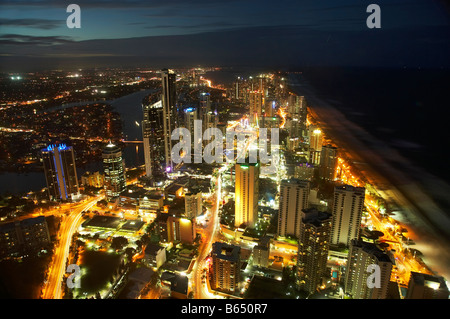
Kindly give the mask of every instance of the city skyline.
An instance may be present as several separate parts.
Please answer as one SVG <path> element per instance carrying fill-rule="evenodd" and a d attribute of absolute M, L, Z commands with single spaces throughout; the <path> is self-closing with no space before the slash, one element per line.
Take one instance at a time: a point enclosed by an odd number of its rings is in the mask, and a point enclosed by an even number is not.
<path fill-rule="evenodd" d="M 449 299 L 450 280 L 450 174 L 446 160 L 448 85 L 450 78 L 450 5 L 440 0 L 381 0 L 377 2 L 349 0 L 337 4 L 334 0 L 228 1 L 206 1 L 82 0 L 70 6 L 51 0 L 4 0 L 0 5 L 0 299 L 135 299 L 173 302 L 165 315 L 249 313 L 279 315 L 278 300 L 295 309 L 313 299 L 336 299 L 337 307 L 352 299 L 396 300 L 401 308 L 410 299 Z"/>

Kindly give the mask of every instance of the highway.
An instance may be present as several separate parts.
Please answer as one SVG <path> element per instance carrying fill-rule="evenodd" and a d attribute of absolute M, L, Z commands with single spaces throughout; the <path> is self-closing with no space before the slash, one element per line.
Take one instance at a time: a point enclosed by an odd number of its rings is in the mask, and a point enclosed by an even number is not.
<path fill-rule="evenodd" d="M 63 215 L 59 231 L 58 240 L 57 244 L 56 244 L 52 261 L 49 267 L 46 285 L 43 290 L 42 297 L 44 299 L 62 299 L 63 293 L 61 286 L 62 280 L 66 272 L 66 262 L 69 255 L 69 251 L 72 239 L 72 237 L 79 227 L 83 220 L 82 215 L 84 211 L 88 210 L 104 197 L 100 194 L 99 196 L 90 198 L 90 199 L 80 204 L 81 203 L 74 204 L 74 207 L 69 215 Z"/>
<path fill-rule="evenodd" d="M 205 260 L 211 250 L 213 242 L 215 242 L 218 230 L 219 230 L 219 219 L 218 214 L 221 198 L 221 175 L 219 174 L 215 183 L 215 201 L 213 206 L 211 207 L 209 221 L 206 226 L 202 231 L 202 241 L 199 247 L 197 260 L 193 268 L 191 276 L 191 282 L 194 293 L 194 299 L 210 299 L 215 297 L 214 294 L 210 293 L 207 287 L 207 283 L 202 283 L 203 270 L 206 266 L 206 262 Z"/>

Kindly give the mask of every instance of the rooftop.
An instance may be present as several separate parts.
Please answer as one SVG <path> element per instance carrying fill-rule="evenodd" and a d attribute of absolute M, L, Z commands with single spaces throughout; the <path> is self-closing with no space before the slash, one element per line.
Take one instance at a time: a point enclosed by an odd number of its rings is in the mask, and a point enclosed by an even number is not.
<path fill-rule="evenodd" d="M 145 253 L 148 254 L 152 255 L 156 255 L 159 250 L 160 252 L 160 250 L 165 248 L 163 247 L 158 244 L 153 243 L 149 243 L 146 247 L 145 249 Z"/>
<path fill-rule="evenodd" d="M 309 208 L 307 209 L 303 209 L 302 212 L 304 213 L 304 217 L 302 219 L 303 222 L 307 224 L 311 224 L 317 227 L 321 226 L 323 222 L 331 218 L 332 215 L 329 213 L 320 211 L 315 208 Z"/>
<path fill-rule="evenodd" d="M 414 272 L 411 272 L 411 280 L 412 280 L 417 284 L 431 288 L 436 289 L 448 289 L 448 288 L 443 277 L 427 274 Z"/>
<path fill-rule="evenodd" d="M 373 255 L 378 261 L 383 262 L 390 262 L 392 263 L 391 259 L 385 251 L 383 250 L 376 244 L 368 242 L 361 240 L 355 239 L 351 241 L 351 245 L 359 247 L 361 247 L 363 251 L 367 253 L 368 254 Z"/>
<path fill-rule="evenodd" d="M 83 223 L 83 227 L 91 227 L 108 228 L 115 229 L 119 226 L 122 221 L 121 218 L 117 217 L 107 216 L 102 216 L 96 215 L 98 216 L 95 216 L 91 219 Z"/>
<path fill-rule="evenodd" d="M 234 262 L 239 260 L 240 254 L 240 246 L 230 245 L 220 242 L 214 242 L 212 246 L 212 254 L 217 256 L 219 258 L 225 260 L 233 261 Z"/>
<path fill-rule="evenodd" d="M 125 224 L 121 227 L 121 229 L 133 231 L 137 231 L 140 230 L 145 223 L 146 222 L 144 222 L 140 220 L 127 220 Z"/>

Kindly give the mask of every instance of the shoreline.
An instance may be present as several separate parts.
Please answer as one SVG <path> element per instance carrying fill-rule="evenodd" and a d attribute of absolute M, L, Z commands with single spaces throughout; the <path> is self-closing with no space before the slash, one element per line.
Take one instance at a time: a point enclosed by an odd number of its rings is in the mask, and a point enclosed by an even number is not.
<path fill-rule="evenodd" d="M 361 127 L 350 121 L 338 110 L 327 102 L 321 100 L 311 87 L 296 77 L 293 82 L 291 76 L 289 86 L 292 92 L 305 96 L 310 114 L 318 123 L 328 138 L 332 140 L 358 170 L 377 191 L 383 199 L 399 208 L 391 217 L 406 227 L 409 233 L 413 232 L 415 243 L 414 247 L 423 253 L 423 261 L 432 271 L 449 281 L 450 275 L 450 218 L 441 207 L 439 207 L 424 185 L 429 185 L 433 182 L 435 188 L 440 187 L 441 195 L 445 194 L 444 188 L 449 186 L 442 181 L 412 164 L 395 150 L 375 138 Z M 412 176 L 419 176 L 423 179 L 415 180 Z"/>

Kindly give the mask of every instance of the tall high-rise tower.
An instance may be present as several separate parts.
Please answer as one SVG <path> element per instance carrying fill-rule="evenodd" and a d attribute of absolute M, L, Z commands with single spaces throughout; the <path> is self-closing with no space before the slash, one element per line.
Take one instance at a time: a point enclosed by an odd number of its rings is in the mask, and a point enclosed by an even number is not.
<path fill-rule="evenodd" d="M 302 215 L 302 210 L 308 208 L 308 202 L 310 190 L 310 182 L 293 178 L 292 178 L 289 180 L 282 180 L 280 187 L 280 198 L 279 202 L 278 225 L 277 235 L 284 237 L 288 235 L 298 238 L 300 234 L 300 230 Z"/>
<path fill-rule="evenodd" d="M 184 127 L 190 132 L 191 138 L 191 148 L 193 151 L 195 143 L 202 143 L 202 131 L 199 137 L 200 141 L 196 141 L 194 140 L 195 132 L 195 121 L 199 119 L 199 110 L 193 107 L 189 107 L 183 110 L 184 115 L 183 113 L 184 120 L 183 118 Z"/>
<path fill-rule="evenodd" d="M 249 163 L 251 164 L 243 163 L 244 164 L 237 163 L 235 166 L 235 226 L 238 227 L 243 224 L 250 227 L 254 227 L 258 217 L 258 207 L 259 185 L 259 176 L 260 170 L 259 163 Z"/>
<path fill-rule="evenodd" d="M 323 132 L 317 127 L 313 125 L 309 125 L 309 130 L 309 162 L 316 164 L 320 164 L 320 157 L 322 148 L 323 138 Z"/>
<path fill-rule="evenodd" d="M 388 289 L 393 264 L 389 256 L 375 244 L 373 243 L 366 242 L 360 239 L 353 239 L 351 242 L 348 257 L 346 274 L 345 279 L 345 292 L 351 295 L 355 299 L 387 299 Z M 368 278 L 374 270 L 367 267 L 373 267 L 372 265 L 379 266 L 379 287 L 376 287 L 368 285 Z"/>
<path fill-rule="evenodd" d="M 126 188 L 125 170 L 125 166 L 123 158 L 121 149 L 117 146 L 111 143 L 109 143 L 103 150 L 102 156 L 103 160 L 103 165 L 105 177 L 104 184 L 107 200 L 117 198 Z"/>
<path fill-rule="evenodd" d="M 262 113 L 264 103 L 264 97 L 262 92 L 257 90 L 255 91 L 251 91 L 249 94 L 249 103 L 250 121 L 253 123 L 257 122 L 256 121 Z"/>
<path fill-rule="evenodd" d="M 331 181 L 333 181 L 335 177 L 337 165 L 337 148 L 329 144 L 323 146 L 322 149 L 320 159 L 319 174 L 320 178 Z"/>
<path fill-rule="evenodd" d="M 363 187 L 354 187 L 350 185 L 344 185 L 335 187 L 332 208 L 333 218 L 332 227 L 331 244 L 335 245 L 342 244 L 349 246 L 351 240 L 359 237 L 361 225 L 362 210 L 364 206 L 365 190 Z"/>
<path fill-rule="evenodd" d="M 330 233 L 331 227 L 331 214 L 319 211 L 315 208 L 303 209 L 303 215 L 299 239 L 298 254 L 298 260 L 297 260 L 299 284 L 300 288 L 311 293 L 313 293 L 322 282 L 323 277 L 326 275 Z"/>
<path fill-rule="evenodd" d="M 201 215 L 203 211 L 202 210 L 203 206 L 202 205 L 202 195 L 201 191 L 196 193 L 192 192 L 193 193 L 186 193 L 185 196 L 185 213 L 187 217 L 192 219 L 197 217 Z"/>
<path fill-rule="evenodd" d="M 143 116 L 142 127 L 143 137 L 144 153 L 146 176 L 151 177 L 159 168 L 162 163 L 164 163 L 164 158 L 165 154 L 164 149 L 163 113 L 162 101 L 156 101 L 155 103 L 143 104 Z"/>
<path fill-rule="evenodd" d="M 178 114 L 176 104 L 177 104 L 176 85 L 176 75 L 173 70 L 164 69 L 161 71 L 162 89 L 163 122 L 164 137 L 165 159 L 165 168 L 167 172 L 172 171 L 173 169 L 173 164 L 171 155 L 172 145 L 171 135 L 173 130 L 178 126 Z"/>
<path fill-rule="evenodd" d="M 79 189 L 73 148 L 65 145 L 64 143 L 59 145 L 50 145 L 41 151 L 48 192 L 51 200 L 67 200 L 72 199 L 73 196 L 79 194 Z"/>
<path fill-rule="evenodd" d="M 237 291 L 240 278 L 240 248 L 241 247 L 220 242 L 215 242 L 212 246 L 212 276 L 211 287 L 212 289 L 230 293 L 233 293 Z"/>

